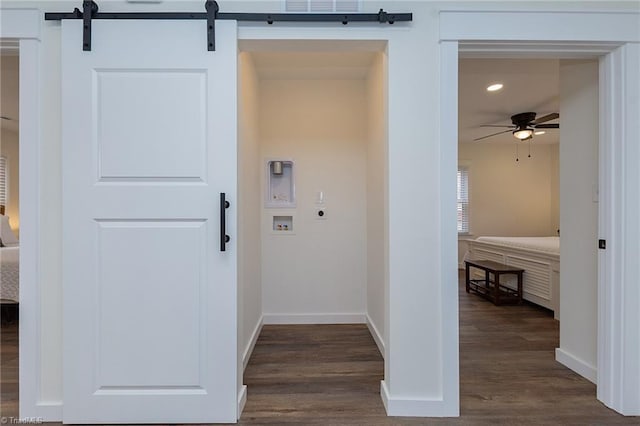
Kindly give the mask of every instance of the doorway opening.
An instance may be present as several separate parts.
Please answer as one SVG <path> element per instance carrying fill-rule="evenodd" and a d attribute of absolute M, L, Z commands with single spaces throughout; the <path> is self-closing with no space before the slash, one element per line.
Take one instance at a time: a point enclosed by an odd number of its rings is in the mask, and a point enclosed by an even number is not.
<path fill-rule="evenodd" d="M 0 335 L 3 352 L 0 358 L 0 385 L 3 389 L 2 413 L 8 416 L 18 416 L 18 342 L 19 290 L 19 232 L 20 226 L 19 173 L 19 47 L 15 41 L 0 40 L 0 212 L 0 312 L 1 324 Z"/>
<path fill-rule="evenodd" d="M 505 326 L 497 340 L 504 342 L 500 350 L 489 356 L 498 358 L 510 350 L 513 357 L 520 350 L 517 372 L 519 387 L 528 388 L 527 398 L 535 398 L 536 386 L 526 382 L 530 374 L 539 375 L 536 365 L 542 370 L 554 372 L 549 381 L 570 377 L 585 397 L 585 403 L 601 408 L 594 396 L 597 371 L 598 254 L 595 243 L 598 233 L 599 132 L 598 128 L 599 64 L 596 56 L 577 59 L 541 58 L 461 52 L 459 64 L 459 166 L 468 171 L 470 235 L 459 235 L 459 262 L 463 267 L 465 257 L 491 260 L 524 269 L 524 305 L 496 307 L 485 301 L 477 301 L 461 290 L 460 297 L 461 319 L 470 304 L 482 304 L 498 326 Z M 536 111 L 538 118 L 559 112 L 559 119 L 552 119 L 545 122 L 559 125 L 560 129 L 536 128 L 532 139 L 523 141 L 514 138 L 511 115 Z M 467 329 L 461 326 L 460 358 L 462 383 L 472 383 L 478 372 L 464 367 L 473 358 L 469 330 L 479 326 L 478 336 L 491 337 L 491 333 L 472 321 Z M 489 85 L 502 82 L 505 86 L 497 92 L 486 91 Z M 548 396 L 548 388 L 538 389 L 541 402 Z M 461 411 L 464 416 L 464 385 L 461 386 Z M 557 361 L 575 372 L 559 367 Z M 466 278 L 462 272 L 459 277 L 463 283 Z M 506 284 L 514 289 L 515 281 Z M 500 344 L 494 342 L 490 346 L 497 348 Z M 612 414 L 604 409 L 602 415 Z"/>
<path fill-rule="evenodd" d="M 239 250 L 238 255 L 239 319 L 239 364 L 246 368 L 263 326 L 281 325 L 284 334 L 295 333 L 295 325 L 305 325 L 312 334 L 315 324 L 358 324 L 384 357 L 385 289 L 387 282 L 387 192 L 386 44 L 382 42 L 316 41 L 260 41 L 242 40 L 239 62 L 238 207 Z M 376 396 L 383 376 L 381 357 L 375 382 Z"/>

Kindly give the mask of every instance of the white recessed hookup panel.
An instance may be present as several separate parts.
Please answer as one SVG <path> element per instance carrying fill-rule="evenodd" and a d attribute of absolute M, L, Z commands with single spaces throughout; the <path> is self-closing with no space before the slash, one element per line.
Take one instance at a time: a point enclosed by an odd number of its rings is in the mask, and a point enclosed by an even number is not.
<path fill-rule="evenodd" d="M 287 159 L 268 159 L 265 164 L 266 175 L 265 208 L 292 208 L 296 207 L 295 192 L 295 177 L 294 164 L 293 160 Z"/>

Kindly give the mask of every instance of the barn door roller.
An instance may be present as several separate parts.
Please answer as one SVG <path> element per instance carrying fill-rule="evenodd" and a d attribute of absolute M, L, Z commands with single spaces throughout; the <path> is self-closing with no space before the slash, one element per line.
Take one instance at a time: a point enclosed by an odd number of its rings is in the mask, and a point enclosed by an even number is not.
<path fill-rule="evenodd" d="M 338 22 L 345 25 L 351 22 L 375 22 L 392 24 L 395 22 L 412 21 L 412 13 L 388 13 L 382 9 L 377 13 L 366 14 L 362 13 L 347 14 L 331 13 L 307 13 L 221 13 L 217 2 L 213 0 L 206 0 L 205 5 L 206 12 L 112 12 L 103 13 L 99 11 L 98 5 L 92 0 L 84 0 L 82 12 L 76 7 L 72 13 L 45 13 L 45 20 L 83 19 L 83 51 L 91 51 L 91 24 L 93 19 L 116 19 L 191 20 L 195 19 L 207 21 L 207 47 L 209 51 L 215 51 L 215 20 L 229 20 L 273 23 L 278 22 Z"/>

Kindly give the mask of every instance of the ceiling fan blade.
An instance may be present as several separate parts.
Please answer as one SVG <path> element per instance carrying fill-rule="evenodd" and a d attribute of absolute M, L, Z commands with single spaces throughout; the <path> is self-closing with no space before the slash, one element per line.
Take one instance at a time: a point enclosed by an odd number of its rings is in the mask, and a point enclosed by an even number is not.
<path fill-rule="evenodd" d="M 481 125 L 478 127 L 487 127 L 504 128 L 515 128 L 515 126 L 511 125 Z"/>
<path fill-rule="evenodd" d="M 479 138 L 474 139 L 473 141 L 477 141 L 481 140 L 498 135 L 505 133 L 512 132 L 512 130 L 510 129 L 508 130 L 507 130 L 484 136 Z"/>
<path fill-rule="evenodd" d="M 559 124 L 557 123 L 551 123 L 549 124 L 542 124 L 534 125 L 534 128 L 539 129 L 557 129 L 559 128 Z"/>
<path fill-rule="evenodd" d="M 536 125 L 537 124 L 552 120 L 559 118 L 559 114 L 557 113 L 552 113 L 536 119 L 530 123 Z"/>
<path fill-rule="evenodd" d="M 13 119 L 9 117 L 5 116 L 0 116 L 0 119 L 9 121 L 13 121 Z"/>

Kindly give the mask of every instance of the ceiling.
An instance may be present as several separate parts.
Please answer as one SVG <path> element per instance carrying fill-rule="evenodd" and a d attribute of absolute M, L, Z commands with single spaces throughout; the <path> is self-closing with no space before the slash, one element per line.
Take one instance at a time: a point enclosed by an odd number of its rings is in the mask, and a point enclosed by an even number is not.
<path fill-rule="evenodd" d="M 482 128 L 481 125 L 511 125 L 510 115 L 523 112 L 536 112 L 538 117 L 555 112 L 559 112 L 559 59 L 461 59 L 459 63 L 459 142 L 481 144 L 512 143 L 516 140 L 510 132 L 473 143 L 473 139 L 508 129 L 494 128 Z M 545 135 L 534 136 L 533 143 L 559 143 L 559 129 L 545 129 Z M 495 82 L 504 83 L 503 89 L 496 92 L 487 92 L 486 87 Z M 559 123 L 558 119 L 548 123 Z"/>
<path fill-rule="evenodd" d="M 375 52 L 354 51 L 348 52 L 251 52 L 253 62 L 260 77 L 266 79 L 366 79 L 375 57 Z"/>

